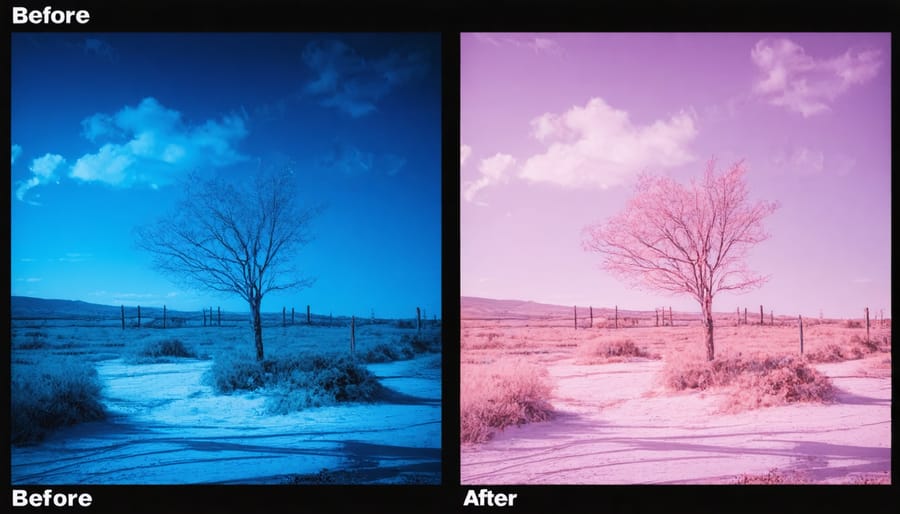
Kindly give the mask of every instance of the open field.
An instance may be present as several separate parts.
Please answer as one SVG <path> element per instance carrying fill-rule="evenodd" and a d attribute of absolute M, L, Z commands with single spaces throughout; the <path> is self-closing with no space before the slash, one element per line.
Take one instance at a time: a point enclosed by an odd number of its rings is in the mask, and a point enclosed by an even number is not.
<path fill-rule="evenodd" d="M 177 484 L 200 483 L 269 484 L 292 483 L 439 483 L 441 474 L 441 354 L 432 350 L 393 356 L 388 348 L 406 348 L 417 339 L 440 342 L 440 323 L 426 323 L 420 334 L 409 320 L 357 321 L 355 329 L 356 355 L 382 388 L 376 401 L 327 404 L 273 414 L 272 394 L 291 395 L 297 391 L 239 390 L 225 394 L 215 388 L 210 376 L 215 361 L 236 355 L 253 356 L 253 337 L 247 320 L 213 327 L 191 326 L 180 328 L 122 328 L 111 323 L 92 326 L 89 317 L 57 319 L 44 315 L 11 322 L 11 379 L 15 380 L 45 370 L 48 362 L 64 369 L 86 367 L 96 370 L 104 418 L 49 430 L 40 440 L 11 446 L 11 478 L 13 484 Z M 349 355 L 350 319 L 325 319 L 323 323 L 281 326 L 280 313 L 267 316 L 264 334 L 266 358 L 275 360 L 298 354 Z M 194 357 L 147 356 L 147 350 L 178 340 Z"/>
<path fill-rule="evenodd" d="M 878 344 L 867 346 L 865 326 L 836 320 L 804 321 L 804 358 L 784 361 L 805 365 L 828 378 L 834 394 L 824 402 L 773 402 L 754 409 L 755 402 L 740 401 L 754 394 L 737 386 L 674 390 L 667 381 L 673 370 L 704 359 L 704 329 L 698 325 L 653 327 L 653 311 L 643 317 L 643 326 L 614 329 L 602 324 L 577 329 L 536 317 L 509 315 L 500 320 L 487 320 L 488 313 L 467 321 L 464 301 L 461 329 L 462 484 L 637 484 L 660 483 L 701 484 L 740 483 L 890 483 L 891 460 L 891 329 L 870 328 L 870 340 Z M 798 325 L 718 325 L 716 332 L 716 360 L 736 362 L 779 356 L 800 356 Z M 477 417 L 496 424 L 488 428 L 471 420 Z"/>

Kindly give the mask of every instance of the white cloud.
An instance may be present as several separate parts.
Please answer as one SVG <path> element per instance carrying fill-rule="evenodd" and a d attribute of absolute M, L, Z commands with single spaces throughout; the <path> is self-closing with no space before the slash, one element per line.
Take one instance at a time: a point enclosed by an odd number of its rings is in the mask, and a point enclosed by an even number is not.
<path fill-rule="evenodd" d="M 11 147 L 11 164 L 14 164 L 17 159 L 21 154 L 22 152 L 22 148 L 21 146 L 16 144 L 12 144 Z"/>
<path fill-rule="evenodd" d="M 463 166 L 471 155 L 472 149 L 469 145 L 462 144 L 460 147 L 460 166 Z"/>
<path fill-rule="evenodd" d="M 473 35 L 476 39 L 486 42 L 495 46 L 510 46 L 527 49 L 537 54 L 545 54 L 558 57 L 564 55 L 564 49 L 556 40 L 543 36 L 533 36 L 524 34 L 520 35 L 507 35 L 501 36 L 481 33 Z"/>
<path fill-rule="evenodd" d="M 754 92 L 773 105 L 781 106 L 807 117 L 831 110 L 830 104 L 852 86 L 866 83 L 877 75 L 882 64 L 881 53 L 877 50 L 849 50 L 838 56 L 825 59 L 818 59 L 806 54 L 804 48 L 789 39 L 764 39 L 757 42 L 751 52 L 751 59 L 761 73 L 760 78 L 754 83 Z"/>
<path fill-rule="evenodd" d="M 515 158 L 507 154 L 498 153 L 493 156 L 482 160 L 479 166 L 480 177 L 476 181 L 467 183 L 463 191 L 463 195 L 466 201 L 472 202 L 479 191 L 491 185 L 504 182 L 508 179 L 506 172 L 515 164 Z"/>
<path fill-rule="evenodd" d="M 674 167 L 693 161 L 694 157 L 688 147 L 697 134 L 694 114 L 682 111 L 666 120 L 657 120 L 647 125 L 637 125 L 632 122 L 627 112 L 613 108 L 600 98 L 593 98 L 584 106 L 575 106 L 562 114 L 546 113 L 531 121 L 532 136 L 548 145 L 545 152 L 531 157 L 524 162 L 519 174 L 521 178 L 534 182 L 547 182 L 566 187 L 595 187 L 606 188 L 622 184 L 630 177 L 648 167 Z"/>
<path fill-rule="evenodd" d="M 395 176 L 406 166 L 407 158 L 391 153 L 375 153 L 363 150 L 353 144 L 343 140 L 335 139 L 330 150 L 319 158 L 319 166 L 326 169 L 338 171 L 348 176 L 356 176 L 376 174 L 383 174 L 389 176 Z"/>
<path fill-rule="evenodd" d="M 838 176 L 844 176 L 850 173 L 855 166 L 856 162 L 853 158 L 843 154 L 826 155 L 824 151 L 802 146 L 795 146 L 776 151 L 772 160 L 775 166 L 788 172 L 803 176 L 815 176 L 825 173 L 834 174 Z"/>
<path fill-rule="evenodd" d="M 198 125 L 190 125 L 184 121 L 180 112 L 165 107 L 152 97 L 147 97 L 135 107 L 127 106 L 114 114 L 96 113 L 82 121 L 83 135 L 92 142 L 107 140 L 95 153 L 86 154 L 79 158 L 71 169 L 70 176 L 79 180 L 102 182 L 116 186 L 129 187 L 139 183 L 145 183 L 157 187 L 171 182 L 178 173 L 197 167 L 220 167 L 247 160 L 234 146 L 248 134 L 243 117 L 236 114 L 227 115 L 218 120 L 208 120 Z"/>
<path fill-rule="evenodd" d="M 30 190 L 38 186 L 56 180 L 55 171 L 66 161 L 61 155 L 48 153 L 41 157 L 34 159 L 29 167 L 33 175 L 28 179 L 19 183 L 19 186 L 16 190 L 16 195 L 19 200 L 24 201 L 33 205 L 41 205 L 34 200 L 26 199 Z"/>

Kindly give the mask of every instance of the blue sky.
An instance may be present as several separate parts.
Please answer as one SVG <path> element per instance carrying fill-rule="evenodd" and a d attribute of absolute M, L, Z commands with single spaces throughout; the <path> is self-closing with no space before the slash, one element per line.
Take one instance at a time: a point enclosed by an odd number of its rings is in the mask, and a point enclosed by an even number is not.
<path fill-rule="evenodd" d="M 248 308 L 240 298 L 189 289 L 152 269 L 152 257 L 136 247 L 133 229 L 167 214 L 181 195 L 176 182 L 189 171 L 236 176 L 288 165 L 297 172 L 302 205 L 326 204 L 326 210 L 312 222 L 313 241 L 297 255 L 298 267 L 317 281 L 308 289 L 266 296 L 263 311 L 311 305 L 314 312 L 364 316 L 411 317 L 420 305 L 430 317 L 441 310 L 441 95 L 440 34 L 268 34 L 164 33 L 42 34 L 13 34 L 11 71 L 11 294 L 102 303 L 196 309 L 211 305 L 240 312 Z"/>

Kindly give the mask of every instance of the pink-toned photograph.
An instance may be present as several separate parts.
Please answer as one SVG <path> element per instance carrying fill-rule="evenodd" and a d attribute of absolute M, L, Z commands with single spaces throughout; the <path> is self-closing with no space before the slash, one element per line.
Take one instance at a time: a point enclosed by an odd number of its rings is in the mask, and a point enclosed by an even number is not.
<path fill-rule="evenodd" d="M 461 484 L 552 484 L 891 484 L 891 35 L 884 33 L 465 33 L 461 35 L 460 146 L 460 376 Z"/>

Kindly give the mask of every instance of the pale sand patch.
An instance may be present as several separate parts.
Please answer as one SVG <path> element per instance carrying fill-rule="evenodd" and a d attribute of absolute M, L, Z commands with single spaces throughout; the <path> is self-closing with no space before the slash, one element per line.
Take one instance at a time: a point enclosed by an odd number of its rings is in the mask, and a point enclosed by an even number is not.
<path fill-rule="evenodd" d="M 887 355 L 879 353 L 865 360 L 815 365 L 831 378 L 838 391 L 835 404 L 796 404 L 728 414 L 719 412 L 725 392 L 668 392 L 659 382 L 660 360 L 598 365 L 578 365 L 570 358 L 548 365 L 555 388 L 551 402 L 560 412 L 555 420 L 506 429 L 484 445 L 465 445 L 461 452 L 461 484 L 706 484 L 733 483 L 741 474 L 764 474 L 773 469 L 819 483 L 850 483 L 857 477 L 890 474 L 891 408 L 891 378 L 867 370 L 878 368 Z"/>

